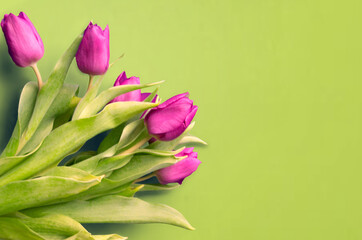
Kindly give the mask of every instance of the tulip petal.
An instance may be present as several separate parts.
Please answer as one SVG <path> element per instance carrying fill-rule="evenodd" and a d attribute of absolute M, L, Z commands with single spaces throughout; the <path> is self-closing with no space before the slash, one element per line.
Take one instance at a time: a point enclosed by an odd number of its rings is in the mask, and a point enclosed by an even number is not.
<path fill-rule="evenodd" d="M 189 157 L 189 158 L 184 159 L 171 166 L 158 170 L 156 175 L 161 184 L 166 184 L 176 182 L 180 184 L 182 184 L 183 180 L 197 170 L 198 167 L 201 162 L 197 158 L 193 158 Z"/>

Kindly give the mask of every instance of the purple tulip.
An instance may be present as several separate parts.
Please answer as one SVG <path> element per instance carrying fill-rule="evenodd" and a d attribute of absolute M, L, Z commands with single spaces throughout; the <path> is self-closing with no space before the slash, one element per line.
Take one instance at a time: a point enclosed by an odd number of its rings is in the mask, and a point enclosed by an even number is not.
<path fill-rule="evenodd" d="M 123 94 L 119 96 L 118 96 L 111 101 L 112 104 L 112 102 L 129 101 L 142 101 L 141 92 L 141 90 L 140 89 L 132 91 Z M 133 76 L 129 78 L 127 78 L 126 73 L 124 70 L 118 77 L 114 84 L 114 87 L 124 85 L 139 85 L 140 83 L 140 81 L 138 77 L 135 77 Z"/>
<path fill-rule="evenodd" d="M 156 138 L 158 140 L 165 141 L 169 141 L 174 139 L 181 135 L 189 125 L 194 117 L 197 111 L 198 107 L 195 105 L 193 105 L 193 101 L 188 98 L 189 93 L 184 93 L 175 96 L 169 99 L 163 103 L 149 111 L 145 118 L 145 123 L 148 129 L 149 134 Z"/>
<path fill-rule="evenodd" d="M 193 148 L 186 148 L 181 152 L 180 153 L 175 155 L 176 157 L 180 157 L 187 156 L 187 158 L 183 159 L 175 164 L 165 168 L 156 171 L 156 176 L 161 184 L 176 183 L 182 184 L 183 180 L 188 176 L 192 174 L 193 172 L 197 170 L 198 166 L 202 162 L 197 159 L 197 153 L 192 151 L 195 148 L 191 147 Z"/>
<path fill-rule="evenodd" d="M 8 51 L 12 59 L 17 66 L 22 67 L 27 67 L 33 65 L 43 57 L 44 51 L 44 46 L 42 41 L 39 35 L 34 26 L 25 13 L 21 12 L 16 17 L 13 13 L 5 14 L 3 20 L 1 21 L 1 25 L 8 47 Z"/>
<path fill-rule="evenodd" d="M 104 30 L 96 24 L 94 26 L 91 21 L 86 29 L 85 29 L 83 37 L 76 54 L 76 61 L 79 69 L 84 73 L 91 75 L 100 75 L 104 74 L 108 70 L 109 64 L 110 53 L 109 46 L 109 31 L 108 24 Z"/>

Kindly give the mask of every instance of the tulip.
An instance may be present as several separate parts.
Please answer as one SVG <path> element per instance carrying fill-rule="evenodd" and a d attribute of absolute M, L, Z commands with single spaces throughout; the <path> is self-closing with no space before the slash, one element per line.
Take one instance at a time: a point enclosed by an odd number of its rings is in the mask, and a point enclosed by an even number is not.
<path fill-rule="evenodd" d="M 193 148 L 186 148 L 181 152 L 179 153 L 174 156 L 179 157 L 188 156 L 175 164 L 165 168 L 159 170 L 155 172 L 155 174 L 159 182 L 164 185 L 170 183 L 176 183 L 182 184 L 183 180 L 188 176 L 192 174 L 193 172 L 197 170 L 198 166 L 202 162 L 197 159 L 197 153 L 192 151 L 195 148 L 191 147 Z"/>
<path fill-rule="evenodd" d="M 142 100 L 141 90 L 140 89 L 125 93 L 113 99 L 111 102 L 130 101 L 142 101 Z M 124 85 L 139 85 L 140 83 L 140 81 L 138 77 L 135 77 L 133 76 L 129 78 L 127 78 L 125 71 L 119 75 L 114 84 L 114 87 Z"/>
<path fill-rule="evenodd" d="M 91 21 L 86 29 L 85 29 L 83 37 L 76 54 L 76 60 L 78 67 L 82 72 L 93 76 L 96 75 L 103 75 L 107 70 L 109 66 L 110 51 L 109 48 L 109 31 L 108 24 L 104 30 L 96 24 L 94 26 Z"/>
<path fill-rule="evenodd" d="M 195 105 L 193 105 L 193 101 L 188 98 L 189 93 L 184 93 L 175 96 L 169 99 L 163 103 L 149 111 L 145 118 L 145 125 L 147 126 L 149 134 L 154 137 L 158 140 L 165 141 L 169 141 L 174 139 L 181 135 L 189 125 L 194 117 L 197 111 L 198 107 Z"/>
<path fill-rule="evenodd" d="M 21 12 L 16 17 L 13 13 L 6 14 L 1 22 L 1 27 L 3 31 L 8 47 L 8 51 L 12 59 L 17 66 L 22 67 L 26 67 L 35 65 L 43 56 L 44 52 L 44 48 L 43 43 L 39 35 L 34 26 L 25 13 Z"/>

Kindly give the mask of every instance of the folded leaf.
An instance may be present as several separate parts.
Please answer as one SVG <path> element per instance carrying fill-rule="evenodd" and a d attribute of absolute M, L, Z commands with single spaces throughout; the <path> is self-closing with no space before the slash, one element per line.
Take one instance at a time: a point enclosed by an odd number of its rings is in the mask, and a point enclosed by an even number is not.
<path fill-rule="evenodd" d="M 32 230 L 26 225 L 19 220 L 19 219 L 7 217 L 0 217 L 0 238 L 2 239 L 19 240 L 46 240 L 38 234 Z"/>
<path fill-rule="evenodd" d="M 53 176 L 46 176 L 28 180 L 18 181 L 12 182 L 0 188 L 0 215 L 2 215 L 23 209 L 38 206 L 40 206 L 56 202 L 61 199 L 71 196 L 86 190 L 100 182 L 102 177 L 94 176 L 78 169 L 66 168 L 68 169 L 62 168 L 56 168 L 53 172 Z"/>
<path fill-rule="evenodd" d="M 37 151 L 38 147 L 39 149 L 41 145 L 41 142 L 32 152 L 28 153 L 25 155 L 15 156 L 11 156 L 0 158 L 0 175 L 4 174 L 6 172 L 23 161 L 28 157 Z"/>
<path fill-rule="evenodd" d="M 20 155 L 31 151 L 43 141 L 46 136 L 50 133 L 53 128 L 53 125 L 55 118 L 67 112 L 71 108 L 71 104 L 72 100 L 75 95 L 76 91 L 78 90 L 78 86 L 76 85 L 65 84 L 61 89 L 56 98 L 51 105 L 48 111 L 41 122 L 32 138 L 26 143 L 24 147 L 20 152 Z"/>
<path fill-rule="evenodd" d="M 136 90 L 161 84 L 163 81 L 159 82 L 157 82 L 148 84 L 132 85 L 123 85 L 115 87 L 110 88 L 104 91 L 87 105 L 82 112 L 79 117 L 80 118 L 90 117 L 98 112 L 113 99 L 118 96 L 125 93 Z"/>
<path fill-rule="evenodd" d="M 68 216 L 81 223 L 165 223 L 181 227 L 192 230 L 194 229 L 187 221 L 181 213 L 171 207 L 161 204 L 151 204 L 136 198 L 131 198 L 120 196 L 111 195 L 86 201 L 80 201 L 78 200 L 70 202 L 24 210 L 25 214 L 34 217 L 42 216 L 53 213 L 61 214 Z"/>
<path fill-rule="evenodd" d="M 71 218 L 70 217 L 58 214 L 51 214 L 43 217 L 37 218 L 33 218 L 25 216 L 19 220 L 35 232 L 41 236 L 45 239 L 64 239 L 74 235 L 81 231 L 86 231 L 84 227 L 79 223 Z"/>
<path fill-rule="evenodd" d="M 179 146 L 182 145 L 182 146 L 190 144 L 196 144 L 207 145 L 207 143 L 201 139 L 195 136 L 186 136 L 182 138 L 178 144 Z"/>
<path fill-rule="evenodd" d="M 93 83 L 85 94 L 83 98 L 81 99 L 74 112 L 72 119 L 73 120 L 79 119 L 80 114 L 81 114 L 86 106 L 95 98 L 97 94 L 101 83 L 104 77 L 104 75 L 102 75 L 95 79 L 95 81 L 93 81 Z"/>

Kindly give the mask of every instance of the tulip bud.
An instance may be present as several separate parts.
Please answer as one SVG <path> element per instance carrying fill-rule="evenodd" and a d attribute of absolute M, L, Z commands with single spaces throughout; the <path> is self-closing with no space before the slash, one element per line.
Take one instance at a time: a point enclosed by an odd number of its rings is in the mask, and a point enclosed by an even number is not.
<path fill-rule="evenodd" d="M 142 101 L 141 98 L 141 91 L 140 89 L 125 93 L 113 99 L 111 102 L 130 101 Z M 118 77 L 114 84 L 114 87 L 124 85 L 139 85 L 140 83 L 140 81 L 138 77 L 135 77 L 133 76 L 129 78 L 128 79 L 124 70 Z"/>
<path fill-rule="evenodd" d="M 104 30 L 96 24 L 94 26 L 91 22 L 85 30 L 84 33 L 83 38 L 79 46 L 78 50 L 76 54 L 76 61 L 79 69 L 84 73 L 91 75 L 103 75 L 107 70 L 109 66 L 110 51 L 109 48 L 109 31 L 108 24 Z"/>
<path fill-rule="evenodd" d="M 34 26 L 25 13 L 21 12 L 16 17 L 13 13 L 5 14 L 3 20 L 1 21 L 1 25 L 8 47 L 8 51 L 12 59 L 17 66 L 22 67 L 27 67 L 33 65 L 43 57 L 44 52 L 44 48 L 43 43 L 39 35 Z"/>
<path fill-rule="evenodd" d="M 191 147 L 193 148 L 186 148 L 181 152 L 180 153 L 175 155 L 176 157 L 180 157 L 187 156 L 187 158 L 183 159 L 175 164 L 165 168 L 156 171 L 156 176 L 161 184 L 176 183 L 182 184 L 183 180 L 188 176 L 192 174 L 193 172 L 197 170 L 198 166 L 202 162 L 197 159 L 197 153 L 192 151 L 195 148 Z"/>
<path fill-rule="evenodd" d="M 189 93 L 184 93 L 175 96 L 169 99 L 163 103 L 149 111 L 145 118 L 145 123 L 148 129 L 149 134 L 156 138 L 158 140 L 165 141 L 169 141 L 174 139 L 181 135 L 189 125 L 194 117 L 196 113 L 198 107 L 195 105 L 193 105 L 193 101 L 188 98 Z"/>

